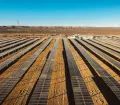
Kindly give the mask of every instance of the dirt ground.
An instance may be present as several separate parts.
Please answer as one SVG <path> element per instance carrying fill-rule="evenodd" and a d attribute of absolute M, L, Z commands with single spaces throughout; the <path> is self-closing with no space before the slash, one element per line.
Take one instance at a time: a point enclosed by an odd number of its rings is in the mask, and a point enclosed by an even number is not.
<path fill-rule="evenodd" d="M 4 36 L 5 37 L 24 37 L 22 36 L 27 37 L 66 37 L 74 34 L 89 35 L 106 35 L 113 36 L 120 35 L 120 27 L 54 27 L 56 26 L 52 27 L 54 26 L 49 27 L 45 26 L 47 27 L 43 27 L 41 26 L 37 27 L 21 26 L 0 26 L 0 37 Z"/>

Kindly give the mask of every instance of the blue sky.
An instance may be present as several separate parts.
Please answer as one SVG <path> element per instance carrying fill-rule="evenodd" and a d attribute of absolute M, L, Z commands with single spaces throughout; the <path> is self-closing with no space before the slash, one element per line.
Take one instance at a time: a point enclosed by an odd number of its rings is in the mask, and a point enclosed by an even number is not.
<path fill-rule="evenodd" d="M 30 26 L 34 25 L 38 26 L 42 25 L 43 26 L 76 26 L 102 26 L 109 27 L 114 26 L 112 27 L 120 26 L 120 0 L 0 0 L 0 25 L 17 25 L 17 20 L 19 20 L 21 26 L 22 25 L 28 25 Z"/>

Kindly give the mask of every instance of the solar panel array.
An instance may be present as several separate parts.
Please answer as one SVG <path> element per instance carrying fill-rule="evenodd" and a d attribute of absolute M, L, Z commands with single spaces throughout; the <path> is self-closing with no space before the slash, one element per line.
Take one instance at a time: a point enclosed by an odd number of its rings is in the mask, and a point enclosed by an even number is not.
<path fill-rule="evenodd" d="M 16 47 L 5 52 L 2 52 L 0 55 L 0 59 L 16 51 L 29 45 L 33 43 L 37 40 L 39 39 L 34 39 L 26 43 Z"/>
<path fill-rule="evenodd" d="M 8 43 L 16 40 L 17 39 L 7 39 L 2 41 L 1 40 L 0 45 Z"/>
<path fill-rule="evenodd" d="M 43 52 L 41 51 L 45 51 L 44 50 L 51 41 L 51 39 L 49 39 L 48 42 L 41 47 L 32 55 L 27 59 L 28 60 L 24 62 L 21 66 L 21 67 L 18 68 L 12 75 L 5 79 L 4 84 L 3 82 L 0 86 L 0 104 L 4 101 L 7 96 L 12 90 L 14 87 L 18 82 L 31 66 L 39 55 L 41 53 Z"/>
<path fill-rule="evenodd" d="M 13 40 L 12 42 L 5 43 L 0 45 L 0 48 L 5 47 L 9 45 L 11 45 L 17 42 L 19 42 L 23 40 L 27 40 L 24 38 L 20 39 Z"/>
<path fill-rule="evenodd" d="M 103 46 L 116 52 L 120 53 L 120 47 L 116 45 L 111 43 L 111 42 L 108 41 L 110 40 L 103 41 L 105 40 L 94 39 L 96 40 L 89 40 L 91 41 L 98 44 Z"/>
<path fill-rule="evenodd" d="M 82 39 L 54 38 L 46 38 L 48 37 L 42 39 L 38 38 L 0 38 L 0 105 L 109 105 L 120 105 L 120 60 L 119 62 L 120 54 L 120 48 L 119 44 L 120 40 L 116 39 L 116 40 L 109 39 Z M 106 40 L 106 44 L 104 44 Z"/>
<path fill-rule="evenodd" d="M 69 46 L 64 38 L 65 53 L 66 51 L 67 62 L 70 74 L 71 82 L 74 96 L 75 104 L 76 105 L 93 105 L 93 102 L 87 88 L 83 79 L 76 64 L 72 54 L 69 48 Z"/>
<path fill-rule="evenodd" d="M 46 39 L 43 39 L 41 40 L 36 43 L 35 43 L 26 49 L 13 56 L 0 64 L 0 75 L 4 70 L 4 69 L 11 65 L 12 63 L 16 62 L 16 60 L 20 58 L 28 52 L 37 46 L 44 40 Z"/>
<path fill-rule="evenodd" d="M 25 43 L 33 39 L 27 39 L 25 40 L 21 40 L 19 43 L 19 41 L 12 45 L 7 46 L 2 48 L 0 48 L 0 52 L 2 52 L 15 47 Z"/>
<path fill-rule="evenodd" d="M 117 61 L 106 54 L 102 52 L 96 48 L 85 42 L 81 40 L 77 40 L 79 39 L 76 40 L 84 45 L 90 50 L 105 60 L 109 63 L 115 66 L 118 70 L 117 74 L 118 73 L 120 76 L 120 62 Z"/>
<path fill-rule="evenodd" d="M 105 47 L 93 42 L 88 40 L 84 40 L 84 41 L 93 46 L 96 48 L 97 48 L 103 52 L 114 58 L 119 61 L 120 61 L 120 53 L 114 51 L 110 49 Z"/>
<path fill-rule="evenodd" d="M 89 63 L 101 76 L 101 77 L 103 80 L 109 87 L 117 97 L 120 103 L 120 84 L 110 75 L 105 71 L 107 70 L 105 70 L 100 66 L 102 65 L 100 65 L 90 56 L 89 55 L 80 45 L 73 40 L 71 38 L 71 41 L 79 51 L 80 53 L 81 51 L 81 53 L 86 59 Z M 81 43 L 81 40 L 80 41 Z"/>
<path fill-rule="evenodd" d="M 116 44 L 112 44 L 111 42 L 97 39 L 93 40 L 91 39 L 90 41 L 94 42 L 105 47 L 110 49 L 116 52 L 120 53 L 120 47 L 115 45 Z"/>

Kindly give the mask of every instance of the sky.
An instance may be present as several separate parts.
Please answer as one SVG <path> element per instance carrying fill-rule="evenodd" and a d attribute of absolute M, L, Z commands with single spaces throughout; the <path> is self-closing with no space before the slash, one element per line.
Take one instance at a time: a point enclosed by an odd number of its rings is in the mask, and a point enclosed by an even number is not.
<path fill-rule="evenodd" d="M 0 0 L 0 26 L 5 25 L 17 25 L 17 20 L 19 20 L 19 24 L 22 26 L 85 26 L 104 27 L 119 27 L 120 25 L 120 0 Z"/>

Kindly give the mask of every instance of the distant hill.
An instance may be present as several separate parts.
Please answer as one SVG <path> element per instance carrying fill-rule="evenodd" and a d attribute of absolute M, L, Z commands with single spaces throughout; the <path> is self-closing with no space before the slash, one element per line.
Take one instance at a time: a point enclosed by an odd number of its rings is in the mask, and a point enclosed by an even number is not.
<path fill-rule="evenodd" d="M 120 27 L 70 27 L 54 26 L 48 26 L 50 27 L 44 26 L 45 27 L 41 26 L 0 26 L 0 33 L 34 33 L 49 34 L 86 34 L 90 35 L 88 34 L 93 35 L 120 35 Z"/>

